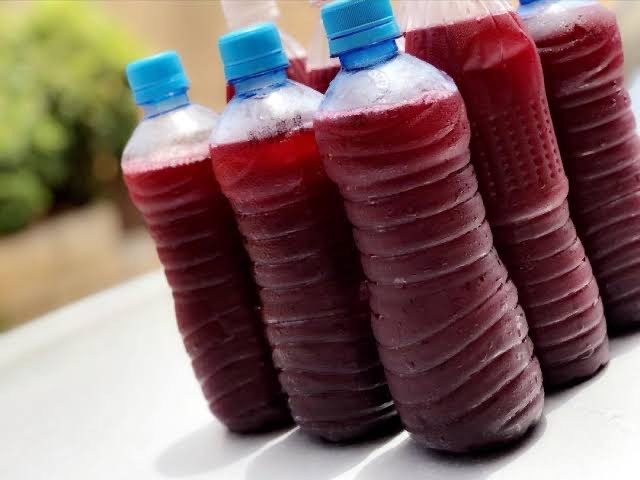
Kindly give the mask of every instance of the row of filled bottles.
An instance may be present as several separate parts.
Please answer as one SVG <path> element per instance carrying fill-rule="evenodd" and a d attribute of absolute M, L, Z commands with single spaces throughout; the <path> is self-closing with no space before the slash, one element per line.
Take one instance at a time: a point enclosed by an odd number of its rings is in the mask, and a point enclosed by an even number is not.
<path fill-rule="evenodd" d="M 388 0 L 336 0 L 321 7 L 329 53 L 341 66 L 331 65 L 326 96 L 292 79 L 294 63 L 273 22 L 237 29 L 219 39 L 219 48 L 233 96 L 221 115 L 188 101 L 188 81 L 176 53 L 170 52 L 132 63 L 126 71 L 136 100 L 146 114 L 124 151 L 122 169 L 132 199 L 145 217 L 172 289 L 179 328 L 212 412 L 233 431 L 248 432 L 273 428 L 293 420 L 306 431 L 331 441 L 353 441 L 398 428 L 399 421 L 424 446 L 445 451 L 472 451 L 512 442 L 526 433 L 541 418 L 545 388 L 561 388 L 590 377 L 609 362 L 607 327 L 624 329 L 640 324 L 640 146 L 622 74 L 621 40 L 614 15 L 593 1 L 524 0 L 518 15 L 506 0 L 400 1 L 406 54 L 395 42 L 402 34 Z"/>

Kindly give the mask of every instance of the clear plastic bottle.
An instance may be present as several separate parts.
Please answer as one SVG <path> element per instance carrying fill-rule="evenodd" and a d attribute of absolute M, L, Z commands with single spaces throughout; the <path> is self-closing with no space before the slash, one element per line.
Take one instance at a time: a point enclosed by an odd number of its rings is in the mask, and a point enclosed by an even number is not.
<path fill-rule="evenodd" d="M 472 130 L 471 152 L 498 251 L 518 289 L 547 387 L 569 384 L 592 375 L 608 362 L 608 344 L 605 318 L 597 284 L 588 259 L 570 216 L 567 199 L 568 183 L 559 153 L 545 92 L 543 74 L 535 45 L 507 0 L 456 0 L 437 2 L 415 0 L 404 21 L 407 52 L 432 63 L 452 76 L 466 103 Z"/>
<path fill-rule="evenodd" d="M 307 85 L 322 93 L 326 93 L 330 83 L 335 77 L 340 69 L 340 63 L 337 58 L 331 57 L 326 39 L 322 22 L 320 17 L 308 48 L 307 73 Z M 309 0 L 313 7 L 320 8 L 331 0 Z M 402 37 L 396 41 L 400 51 L 404 51 L 404 39 Z"/>
<path fill-rule="evenodd" d="M 371 330 L 366 290 L 353 239 L 339 194 L 323 169 L 314 136 L 312 119 L 323 97 L 312 89 L 286 78 L 287 61 L 275 25 L 266 23 L 224 35 L 219 42 L 227 79 L 236 88 L 236 94 L 223 112 L 211 138 L 211 155 L 215 173 L 224 194 L 230 200 L 254 268 L 254 276 L 259 286 L 267 334 L 293 416 L 302 429 L 331 441 L 349 441 L 369 436 L 398 424 L 397 415 L 387 387 Z"/>
<path fill-rule="evenodd" d="M 536 44 L 541 58 L 552 118 L 570 185 L 570 208 L 601 288 L 609 326 L 622 328 L 640 325 L 640 138 L 636 132 L 636 124 L 629 93 L 624 86 L 624 61 L 621 37 L 614 13 L 595 1 L 522 1 L 519 12 Z"/>
<path fill-rule="evenodd" d="M 307 73 L 307 84 L 312 88 L 324 94 L 328 88 L 330 83 L 335 77 L 340 69 L 340 63 L 338 59 L 331 57 L 329 51 L 321 20 L 318 16 L 318 21 L 308 48 Z M 322 6 L 331 0 L 310 0 L 311 4 L 319 10 Z"/>
<path fill-rule="evenodd" d="M 514 441 L 539 420 L 544 400 L 541 369 L 534 355 L 524 314 L 518 303 L 518 294 L 495 250 L 469 153 L 470 130 L 463 100 L 452 80 L 444 73 L 410 55 L 399 53 L 394 39 L 401 35 L 387 0 L 337 0 L 321 10 L 332 54 L 339 56 L 343 68 L 331 85 L 313 123 L 327 173 L 339 186 L 370 285 L 373 329 L 392 395 L 405 427 L 419 442 L 431 448 L 458 452 L 482 449 Z"/>
<path fill-rule="evenodd" d="M 229 30 L 235 30 L 263 22 L 272 22 L 276 23 L 280 16 L 280 12 L 276 0 L 221 0 L 222 10 Z M 289 78 L 300 83 L 307 84 L 307 54 L 303 46 L 292 36 L 280 29 L 283 47 L 289 61 L 289 67 L 287 71 Z M 233 86 L 227 83 L 227 102 L 234 96 Z"/>
<path fill-rule="evenodd" d="M 125 149 L 122 159 L 122 169 L 131 199 L 143 215 L 155 244 L 173 295 L 178 326 L 195 372 L 211 410 L 229 429 L 238 432 L 260 431 L 292 422 L 263 333 L 257 306 L 256 289 L 250 277 L 250 269 L 230 207 L 213 176 L 208 148 L 208 138 L 218 119 L 217 114 L 199 105 L 191 104 L 187 96 L 188 82 L 176 52 L 166 52 L 129 64 L 127 74 L 136 101 L 144 110 L 144 119 L 136 128 Z"/>

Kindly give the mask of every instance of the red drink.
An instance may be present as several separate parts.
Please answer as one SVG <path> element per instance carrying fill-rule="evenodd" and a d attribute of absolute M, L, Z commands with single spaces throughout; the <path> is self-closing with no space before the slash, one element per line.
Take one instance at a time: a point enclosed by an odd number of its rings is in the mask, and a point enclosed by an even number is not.
<path fill-rule="evenodd" d="M 235 94 L 235 90 L 232 84 L 228 83 L 226 85 L 226 99 L 227 103 L 232 99 Z"/>
<path fill-rule="evenodd" d="M 338 65 L 329 66 L 310 70 L 307 72 L 308 78 L 308 86 L 322 93 L 326 92 L 331 82 L 340 70 L 340 66 Z"/>
<path fill-rule="evenodd" d="M 278 383 L 268 348 L 264 339 L 253 286 L 249 276 L 249 268 L 230 208 L 213 177 L 210 160 L 200 152 L 189 154 L 137 159 L 128 158 L 123 165 L 125 179 L 131 198 L 144 217 L 154 241 L 168 281 L 172 289 L 178 326 L 210 409 L 230 430 L 241 432 L 262 430 L 290 422 L 285 397 Z"/>
<path fill-rule="evenodd" d="M 306 58 L 302 57 L 303 58 L 290 58 L 290 62 L 289 67 L 287 70 L 287 74 L 288 78 L 299 83 L 307 84 L 306 62 Z"/>
<path fill-rule="evenodd" d="M 471 153 L 498 250 L 516 284 L 531 329 L 530 333 L 548 385 L 566 384 L 591 375 L 608 362 L 608 344 L 603 308 L 589 262 L 570 218 L 567 202 L 568 184 L 559 155 L 547 104 L 540 62 L 534 45 L 516 15 L 510 11 L 492 15 L 486 10 L 477 17 L 410 31 L 406 33 L 406 50 L 444 70 L 454 78 L 467 104 L 472 133 Z M 479 5 L 504 5 L 494 2 L 462 2 L 474 8 Z"/>
<path fill-rule="evenodd" d="M 354 440 L 394 424 L 397 419 L 377 353 L 370 325 L 366 291 L 363 287 L 363 277 L 349 227 L 338 192 L 323 171 L 312 130 L 304 129 L 257 140 L 211 146 L 215 172 L 224 193 L 232 204 L 249 253 L 254 264 L 255 279 L 259 285 L 267 334 L 273 350 L 273 358 L 280 371 L 280 380 L 289 397 L 289 404 L 297 423 L 304 429 L 332 441 Z"/>
<path fill-rule="evenodd" d="M 462 99 L 457 90 L 441 87 L 445 77 L 440 78 L 440 89 L 398 105 L 340 112 L 319 112 L 314 124 L 328 174 L 340 186 L 370 287 L 373 329 L 394 401 L 404 424 L 417 440 L 428 447 L 450 451 L 467 451 L 509 442 L 523 435 L 540 417 L 543 404 L 542 376 L 527 331 L 527 322 L 517 299 L 517 293 L 495 251 L 473 168 L 469 162 L 469 127 Z"/>
<path fill-rule="evenodd" d="M 640 323 L 640 174 L 640 140 L 636 132 L 635 118 L 630 108 L 630 97 L 624 86 L 624 61 L 620 34 L 614 14 L 596 3 L 578 4 L 559 4 L 551 11 L 545 9 L 525 21 L 536 43 L 540 54 L 554 124 L 571 187 L 570 206 L 593 266 L 601 288 L 609 323 L 613 327 L 626 327 Z"/>

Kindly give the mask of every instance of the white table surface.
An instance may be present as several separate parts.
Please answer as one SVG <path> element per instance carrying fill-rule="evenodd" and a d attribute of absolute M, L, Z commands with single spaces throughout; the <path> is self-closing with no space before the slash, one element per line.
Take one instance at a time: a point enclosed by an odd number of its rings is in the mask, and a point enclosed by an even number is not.
<path fill-rule="evenodd" d="M 356 446 L 332 446 L 315 441 L 295 430 L 250 437 L 230 435 L 210 416 L 192 373 L 176 329 L 168 288 L 161 273 L 153 273 L 50 314 L 26 326 L 0 336 L 0 480 L 203 479 L 294 480 L 467 479 L 481 480 L 566 479 L 640 479 L 640 333 L 612 341 L 612 361 L 607 369 L 590 382 L 548 399 L 542 423 L 521 446 L 505 453 L 482 457 L 451 457 L 428 453 L 412 443 L 405 434 Z"/>

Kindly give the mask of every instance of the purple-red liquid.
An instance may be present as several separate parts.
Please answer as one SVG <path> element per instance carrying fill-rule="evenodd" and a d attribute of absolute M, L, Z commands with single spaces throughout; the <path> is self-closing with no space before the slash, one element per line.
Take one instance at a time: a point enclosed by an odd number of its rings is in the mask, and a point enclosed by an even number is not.
<path fill-rule="evenodd" d="M 157 162 L 139 165 L 129 171 L 125 168 L 124 176 L 131 198 L 144 217 L 154 241 L 168 281 L 172 289 L 178 326 L 195 372 L 211 410 L 230 430 L 240 432 L 259 431 L 289 423 L 291 419 L 286 407 L 286 398 L 279 385 L 259 316 L 255 288 L 251 282 L 248 262 L 241 247 L 242 243 L 233 221 L 232 212 L 213 176 L 210 158 L 204 158 L 157 166 Z"/>
<path fill-rule="evenodd" d="M 307 85 L 312 88 L 324 94 L 327 90 L 331 82 L 339 72 L 341 67 L 338 65 L 332 65 L 327 67 L 311 69 L 307 72 Z"/>
<path fill-rule="evenodd" d="M 406 51 L 440 68 L 453 77 L 466 102 L 472 131 L 471 153 L 498 251 L 517 287 L 530 328 L 530 333 L 548 385 L 567 384 L 592 375 L 608 361 L 608 342 L 603 308 L 591 267 L 570 217 L 567 201 L 568 184 L 559 155 L 545 93 L 542 72 L 535 46 L 515 14 L 510 12 L 406 33 Z"/>
<path fill-rule="evenodd" d="M 276 366 L 280 371 L 280 380 L 289 397 L 289 404 L 295 420 L 305 430 L 331 441 L 347 441 L 374 434 L 395 424 L 397 417 L 384 377 L 370 325 L 366 290 L 351 233 L 337 189 L 328 179 L 322 167 L 312 130 L 302 130 L 261 140 L 224 145 L 212 145 L 211 150 L 215 172 L 224 193 L 230 200 L 254 267 L 255 278 L 260 288 L 264 319 Z"/>
<path fill-rule="evenodd" d="M 601 289 L 609 325 L 618 328 L 640 324 L 640 142 L 628 92 L 624 87 L 624 63 L 621 37 L 614 14 L 602 6 L 595 4 L 574 7 L 569 3 L 566 10 L 545 13 L 526 23 L 537 45 L 542 62 L 548 97 L 563 160 L 571 186 L 570 207 L 592 264 Z"/>
<path fill-rule="evenodd" d="M 469 162 L 469 126 L 460 94 L 442 90 L 401 106 L 335 114 L 322 112 L 315 120 L 316 134 L 329 176 L 340 186 L 370 288 L 373 328 L 391 392 L 405 427 L 421 443 L 431 448 L 459 452 L 487 448 L 512 441 L 521 436 L 540 419 L 544 398 L 541 369 L 535 357 L 523 311 L 518 304 L 517 292 L 495 250 L 473 168 Z"/>
<path fill-rule="evenodd" d="M 288 77 L 292 80 L 306 85 L 307 81 L 306 63 L 307 61 L 306 57 L 301 58 L 292 58 L 289 60 L 290 62 L 287 72 Z"/>
<path fill-rule="evenodd" d="M 301 58 L 289 58 L 289 66 L 287 70 L 287 75 L 289 79 L 306 85 L 308 82 L 306 67 L 306 56 Z M 231 100 L 235 94 L 235 90 L 232 84 L 228 83 L 226 85 L 226 99 L 228 103 Z"/>

